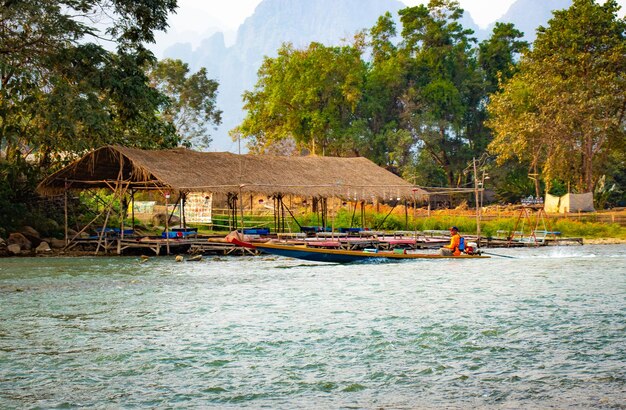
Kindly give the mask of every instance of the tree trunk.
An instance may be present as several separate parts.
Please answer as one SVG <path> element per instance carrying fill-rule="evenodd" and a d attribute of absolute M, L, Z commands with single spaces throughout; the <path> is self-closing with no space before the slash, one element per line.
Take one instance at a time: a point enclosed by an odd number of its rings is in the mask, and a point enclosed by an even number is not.
<path fill-rule="evenodd" d="M 582 183 L 584 188 L 584 192 L 593 192 L 593 139 L 590 135 L 585 136 L 585 141 L 583 157 L 583 174 Z"/>

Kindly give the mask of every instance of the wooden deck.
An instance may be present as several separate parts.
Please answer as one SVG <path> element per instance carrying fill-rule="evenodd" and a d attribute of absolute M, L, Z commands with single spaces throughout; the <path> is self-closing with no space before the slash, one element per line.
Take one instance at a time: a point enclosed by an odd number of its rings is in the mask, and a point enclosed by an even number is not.
<path fill-rule="evenodd" d="M 69 244 L 66 250 L 79 249 L 96 253 L 126 255 L 131 254 L 138 254 L 167 255 L 169 246 L 169 254 L 218 255 L 257 255 L 260 251 L 239 246 L 224 241 L 222 237 L 199 237 L 165 239 L 160 237 L 133 237 L 117 238 L 105 237 L 100 241 L 96 238 L 82 238 L 76 239 Z M 391 251 L 395 249 L 406 249 L 410 250 L 425 249 L 435 249 L 447 244 L 449 239 L 445 237 L 428 234 L 416 237 L 397 232 L 392 235 L 353 237 L 342 235 L 334 238 L 330 235 L 323 235 L 313 238 L 304 238 L 294 235 L 279 235 L 275 240 L 282 244 L 306 244 L 310 247 L 319 248 L 350 250 L 376 249 L 383 251 Z M 510 240 L 506 238 L 496 237 L 481 237 L 479 247 L 484 248 L 517 247 L 560 245 L 583 245 L 583 238 L 562 238 L 555 236 L 547 236 L 538 240 Z M 471 242 L 477 242 L 476 236 L 465 235 L 466 241 Z"/>
<path fill-rule="evenodd" d="M 238 255 L 254 255 L 259 253 L 257 251 L 240 247 L 230 243 L 225 242 L 220 238 L 208 238 L 196 237 L 169 239 L 150 237 L 142 237 L 136 238 L 131 237 L 127 238 L 103 238 L 98 247 L 98 238 L 84 238 L 76 239 L 67 246 L 65 250 L 75 250 L 92 251 L 105 254 L 116 254 L 120 255 L 129 254 L 147 253 L 155 255 L 166 255 L 169 245 L 169 254 L 176 254 L 187 253 L 191 254 Z"/>

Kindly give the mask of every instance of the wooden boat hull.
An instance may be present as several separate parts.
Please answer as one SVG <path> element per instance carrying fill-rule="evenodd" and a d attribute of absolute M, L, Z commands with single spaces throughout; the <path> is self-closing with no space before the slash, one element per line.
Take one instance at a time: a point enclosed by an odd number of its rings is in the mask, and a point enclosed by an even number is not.
<path fill-rule="evenodd" d="M 395 260 L 420 259 L 465 259 L 488 258 L 490 256 L 476 255 L 445 256 L 437 254 L 411 253 L 377 252 L 371 252 L 347 250 L 311 248 L 304 246 L 288 245 L 284 245 L 268 243 L 251 243 L 242 241 L 236 238 L 231 238 L 230 241 L 239 246 L 257 249 L 265 253 L 281 256 L 317 262 L 342 263 L 351 263 L 372 260 L 386 260 L 390 261 Z"/>

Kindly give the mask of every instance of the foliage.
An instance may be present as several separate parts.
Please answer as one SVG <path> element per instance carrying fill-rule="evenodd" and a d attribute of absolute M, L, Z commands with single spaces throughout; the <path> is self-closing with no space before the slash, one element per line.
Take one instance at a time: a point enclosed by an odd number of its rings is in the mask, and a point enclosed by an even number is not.
<path fill-rule="evenodd" d="M 346 142 L 351 133 L 353 114 L 360 98 L 364 72 L 364 64 L 360 58 L 361 52 L 358 44 L 341 47 L 328 47 L 318 43 L 312 43 L 306 50 L 297 50 L 287 43 L 279 49 L 277 58 L 265 58 L 259 72 L 259 79 L 253 91 L 246 92 L 243 97 L 248 115 L 233 134 L 249 138 L 249 148 L 254 152 L 264 152 L 273 144 L 292 137 L 299 149 L 308 149 L 311 153 L 332 154 L 337 155 L 350 152 L 352 144 Z"/>
<path fill-rule="evenodd" d="M 40 175 L 38 169 L 27 164 L 23 164 L 19 167 L 0 160 L 0 222 L 0 237 L 18 230 L 27 224 L 46 236 L 51 236 L 59 231 L 58 221 L 62 220 L 62 208 L 37 197 L 33 192 Z"/>
<path fill-rule="evenodd" d="M 507 78 L 514 72 L 515 56 L 527 45 L 519 40 L 521 33 L 511 25 L 498 25 L 491 39 L 478 47 L 471 31 L 463 28 L 459 21 L 463 12 L 456 0 L 431 0 L 428 4 L 400 10 L 402 26 L 400 42 L 393 17 L 388 13 L 380 17 L 373 27 L 355 36 L 352 46 L 328 47 L 313 42 L 303 51 L 285 44 L 274 58 L 266 58 L 258 73 L 258 81 L 254 89 L 243 94 L 247 117 L 230 135 L 246 138 L 252 152 L 274 152 L 293 154 L 306 152 L 350 156 L 364 156 L 398 174 L 416 176 L 427 185 L 465 186 L 471 177 L 462 172 L 473 157 L 481 155 L 491 138 L 490 131 L 483 126 L 488 92 L 496 88 L 498 80 Z M 276 145 L 285 140 L 295 142 L 296 149 Z M 365 50 L 370 52 L 369 58 L 362 59 Z M 428 165 L 428 169 L 421 172 L 422 165 Z"/>
<path fill-rule="evenodd" d="M 9 163 L 18 164 L 21 156 L 34 155 L 42 167 L 48 167 L 54 159 L 67 159 L 88 149 L 106 144 L 118 144 L 145 147 L 168 146 L 176 145 L 178 141 L 171 126 L 156 116 L 159 107 L 167 102 L 163 95 L 149 86 L 142 67 L 155 58 L 143 47 L 144 42 L 154 41 L 153 31 L 165 29 L 167 16 L 176 6 L 176 0 L 138 1 L 122 0 L 111 2 L 100 0 L 44 0 L 32 1 L 4 2 L 0 13 L 0 144 Z M 117 53 L 110 52 L 94 42 L 96 39 L 110 41 L 117 45 Z M 107 29 L 103 31 L 96 29 L 95 21 L 101 22 Z"/>
<path fill-rule="evenodd" d="M 495 187 L 497 202 L 504 203 L 519 203 L 521 199 L 531 195 L 536 197 L 536 190 L 534 182 L 529 176 L 527 167 L 518 165 L 512 161 L 504 167 L 494 168 L 490 171 L 490 178 Z"/>
<path fill-rule="evenodd" d="M 480 43 L 479 50 L 478 62 L 485 74 L 486 88 L 487 93 L 491 94 L 497 91 L 500 87 L 501 83 L 506 81 L 512 77 L 517 71 L 516 60 L 520 54 L 527 50 L 529 45 L 526 41 L 519 40 L 523 37 L 523 33 L 516 29 L 512 23 L 503 23 L 497 22 L 490 38 Z"/>
<path fill-rule="evenodd" d="M 154 31 L 166 29 L 167 15 L 176 9 L 176 0 L 135 1 L 131 0 L 106 1 L 102 0 L 26 0 L 1 2 L 0 13 L 0 157 L 2 178 L 0 182 L 2 225 L 8 229 L 15 229 L 21 224 L 41 221 L 43 232 L 48 219 L 48 211 L 37 209 L 34 188 L 44 173 L 49 173 L 87 150 L 107 144 L 152 148 L 177 146 L 179 139 L 173 125 L 156 114 L 169 102 L 163 94 L 149 85 L 144 70 L 145 65 L 154 61 L 154 57 L 143 44 L 154 41 Z M 101 43 L 107 43 L 117 48 L 115 52 L 106 50 Z"/>
<path fill-rule="evenodd" d="M 626 80 L 623 75 L 626 68 L 626 22 L 616 16 L 620 6 L 613 0 L 598 5 L 594 0 L 575 0 L 569 9 L 556 12 L 548 27 L 540 29 L 533 49 L 524 56 L 519 70 L 510 81 L 505 84 L 502 92 L 493 96 L 489 108 L 492 118 L 489 124 L 496 136 L 489 149 L 499 156 L 500 162 L 513 158 L 529 162 L 535 173 L 541 170 L 548 189 L 550 181 L 556 179 L 571 182 L 572 188 L 580 192 L 590 192 L 601 175 L 604 161 L 616 150 L 624 151 L 625 132 Z"/>
<path fill-rule="evenodd" d="M 600 238 L 617 238 L 626 239 L 626 229 L 615 223 L 601 223 L 590 221 L 581 221 L 564 219 L 560 219 L 553 224 L 553 229 L 562 233 L 562 236 L 567 237 Z"/>
<path fill-rule="evenodd" d="M 202 68 L 197 72 L 189 75 L 189 65 L 179 60 L 166 59 L 157 62 L 148 70 L 151 85 L 169 98 L 169 103 L 163 109 L 161 117 L 176 127 L 177 134 L 182 137 L 183 143 L 189 146 L 193 143 L 207 148 L 211 141 L 208 129 L 211 125 L 215 126 L 221 123 L 221 111 L 216 108 L 216 103 L 218 83 L 214 80 L 208 79 L 206 69 Z"/>
<path fill-rule="evenodd" d="M 403 112 L 401 116 L 403 123 L 415 138 L 417 149 L 426 151 L 445 172 L 449 186 L 459 186 L 464 184 L 462 171 L 473 155 L 471 148 L 483 136 L 469 130 L 478 129 L 473 122 L 480 117 L 476 111 L 480 110 L 479 101 L 483 98 L 480 75 L 472 46 L 475 40 L 470 36 L 472 32 L 463 28 L 459 22 L 463 12 L 457 1 L 431 0 L 427 6 L 422 5 L 399 11 L 403 26 L 402 35 L 404 42 L 403 53 L 412 57 L 410 65 L 411 86 L 402 95 Z"/>

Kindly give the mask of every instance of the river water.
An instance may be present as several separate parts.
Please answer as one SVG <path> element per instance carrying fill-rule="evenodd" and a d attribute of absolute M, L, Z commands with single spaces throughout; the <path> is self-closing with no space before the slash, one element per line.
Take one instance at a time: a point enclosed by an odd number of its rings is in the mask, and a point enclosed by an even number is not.
<path fill-rule="evenodd" d="M 433 260 L 343 265 L 325 265 L 267 256 L 207 258 L 199 262 L 176 263 L 173 257 L 152 258 L 143 263 L 136 257 L 16 258 L 0 259 L 0 408 L 172 408 L 460 408 L 626 408 L 626 245 L 547 247 L 532 249 L 493 249 L 496 254 L 515 257 L 472 260 Z"/>

